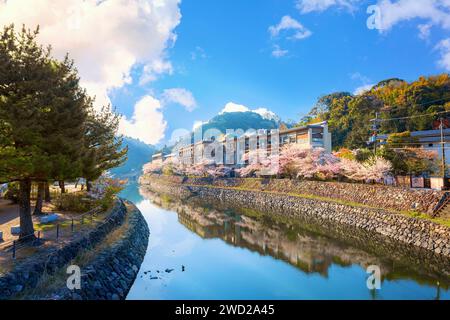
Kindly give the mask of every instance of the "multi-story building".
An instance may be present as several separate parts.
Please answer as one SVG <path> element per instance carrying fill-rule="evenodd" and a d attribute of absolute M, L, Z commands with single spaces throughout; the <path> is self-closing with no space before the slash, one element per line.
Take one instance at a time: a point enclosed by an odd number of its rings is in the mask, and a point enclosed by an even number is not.
<path fill-rule="evenodd" d="M 152 163 L 159 164 L 161 164 L 162 165 L 164 161 L 164 154 L 162 153 L 157 153 L 152 156 Z"/>
<path fill-rule="evenodd" d="M 258 131 L 248 132 L 240 136 L 230 136 L 222 135 L 216 139 L 204 140 L 178 148 L 176 153 L 183 164 L 197 164 L 202 162 L 205 158 L 212 159 L 216 159 L 216 164 L 223 164 L 233 166 L 241 166 L 246 164 L 241 158 L 251 150 L 260 149 L 265 149 L 270 154 L 272 147 L 272 132 L 269 130 L 260 130 Z M 331 154 L 332 148 L 331 134 L 328 130 L 328 125 L 326 121 L 321 123 L 312 124 L 302 127 L 294 128 L 278 132 L 279 138 L 279 146 L 293 143 L 298 144 L 305 148 L 322 148 Z"/>
<path fill-rule="evenodd" d="M 282 145 L 290 143 L 294 143 L 299 144 L 307 148 L 322 148 L 331 154 L 332 150 L 332 145 L 331 134 L 328 130 L 328 126 L 327 122 L 321 122 L 323 123 L 312 124 L 302 127 L 294 128 L 283 131 L 280 132 L 280 144 Z"/>

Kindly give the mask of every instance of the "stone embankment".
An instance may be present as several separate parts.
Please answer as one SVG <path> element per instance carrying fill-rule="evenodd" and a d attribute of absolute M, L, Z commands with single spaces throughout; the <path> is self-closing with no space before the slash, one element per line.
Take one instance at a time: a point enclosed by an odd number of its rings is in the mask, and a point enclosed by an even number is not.
<path fill-rule="evenodd" d="M 277 192 L 291 194 L 307 195 L 363 204 L 369 206 L 387 210 L 406 211 L 415 211 L 432 215 L 437 208 L 440 202 L 447 192 L 423 189 L 412 189 L 379 185 L 336 182 L 306 181 L 293 180 L 289 179 L 256 179 L 240 178 L 222 179 L 200 178 L 191 178 L 175 176 L 149 175 L 141 178 L 141 183 L 144 184 L 150 179 L 156 179 L 160 181 L 188 185 L 206 185 L 218 187 L 227 187 L 240 188 L 248 190 Z"/>
<path fill-rule="evenodd" d="M 110 299 L 125 299 L 138 273 L 141 264 L 145 255 L 148 243 L 149 229 L 143 216 L 135 206 L 118 199 L 104 223 L 98 226 L 87 234 L 59 249 L 55 249 L 40 256 L 33 256 L 17 266 L 14 270 L 0 277 L 0 299 L 13 299 L 18 296 L 24 299 L 82 299 L 87 300 Z M 60 270 L 65 267 L 78 256 L 102 244 L 107 236 L 126 222 L 128 227 L 118 240 L 107 246 L 97 254 L 94 259 L 86 265 L 81 267 L 81 289 L 72 291 L 66 288 L 64 280 L 62 287 L 55 292 L 45 296 L 22 296 L 27 292 L 32 292 L 44 277 L 52 277 Z"/>
<path fill-rule="evenodd" d="M 220 183 L 221 187 L 217 182 L 210 185 L 202 184 L 188 184 L 184 181 L 170 181 L 164 177 L 152 176 L 151 178 L 147 177 L 140 182 L 153 191 L 171 194 L 180 197 L 191 197 L 195 196 L 208 201 L 215 201 L 237 207 L 250 208 L 264 212 L 291 217 L 295 217 L 308 220 L 319 225 L 338 224 L 364 230 L 375 235 L 382 236 L 392 240 L 429 251 L 446 259 L 450 258 L 450 228 L 427 220 L 414 218 L 401 214 L 396 214 L 386 210 L 359 206 L 354 206 L 343 204 L 333 201 L 327 201 L 292 195 L 293 189 L 287 194 L 276 192 L 243 190 L 238 187 L 232 188 L 224 178 Z M 231 179 L 232 184 L 235 179 Z"/>

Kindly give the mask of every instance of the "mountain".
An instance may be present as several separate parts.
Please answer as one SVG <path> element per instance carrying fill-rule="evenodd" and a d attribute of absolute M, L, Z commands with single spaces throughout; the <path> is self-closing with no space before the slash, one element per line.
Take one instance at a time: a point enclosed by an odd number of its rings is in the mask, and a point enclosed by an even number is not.
<path fill-rule="evenodd" d="M 155 147 L 147 144 L 139 140 L 128 137 L 123 137 L 123 147 L 128 146 L 128 159 L 126 163 L 122 166 L 111 170 L 111 173 L 115 176 L 122 178 L 130 178 L 128 179 L 138 178 L 141 174 L 143 165 L 151 161 L 152 156 L 155 152 Z"/>
<path fill-rule="evenodd" d="M 227 129 L 241 129 L 245 131 L 249 129 L 274 129 L 278 128 L 280 123 L 272 117 L 272 119 L 264 118 L 259 114 L 254 112 L 228 112 L 216 116 L 206 123 L 202 125 L 203 132 L 210 129 L 217 129 L 225 134 Z"/>
<path fill-rule="evenodd" d="M 226 113 L 218 115 L 203 125 L 203 132 L 209 129 L 214 128 L 219 130 L 224 133 L 225 133 L 227 129 L 243 129 L 244 131 L 250 129 L 274 129 L 279 127 L 279 123 L 277 120 L 264 118 L 259 114 L 252 112 L 235 112 L 233 113 Z M 111 172 L 114 176 L 121 178 L 127 178 L 132 181 L 136 179 L 141 175 L 143 165 L 151 161 L 152 155 L 159 151 L 154 146 L 143 143 L 139 140 L 128 137 L 123 137 L 123 147 L 128 146 L 128 160 L 123 166 L 112 169 Z M 161 150 L 168 154 L 171 150 L 171 147 L 165 147 Z"/>

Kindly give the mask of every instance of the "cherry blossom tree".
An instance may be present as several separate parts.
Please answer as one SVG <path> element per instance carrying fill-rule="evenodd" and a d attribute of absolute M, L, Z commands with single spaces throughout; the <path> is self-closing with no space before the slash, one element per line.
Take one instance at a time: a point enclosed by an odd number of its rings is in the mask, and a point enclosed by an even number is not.
<path fill-rule="evenodd" d="M 341 170 L 341 174 L 350 180 L 361 181 L 365 180 L 366 175 L 366 171 L 364 165 L 355 160 L 345 159 L 347 158 L 343 158 L 340 160 Z"/>
<path fill-rule="evenodd" d="M 298 178 L 308 178 L 331 179 L 336 177 L 340 174 L 341 170 L 340 161 L 337 157 L 332 154 L 326 153 L 325 149 L 319 148 L 314 149 L 305 149 L 305 157 L 295 159 L 294 162 Z"/>
<path fill-rule="evenodd" d="M 248 165 L 235 171 L 242 177 L 250 177 L 256 174 L 280 175 L 291 178 L 308 179 L 320 179 L 325 180 L 334 179 L 342 176 L 354 181 L 366 181 L 371 180 L 379 181 L 388 175 L 392 170 L 392 166 L 391 162 L 381 157 L 373 157 L 364 162 L 357 161 L 352 150 L 343 150 L 333 154 L 327 153 L 323 148 L 305 148 L 297 144 L 289 144 L 282 147 L 279 155 L 269 155 L 266 149 L 251 150 L 244 155 L 243 159 Z M 203 159 L 201 162 L 193 164 L 183 164 L 176 158 L 171 157 L 162 164 L 158 163 L 147 164 L 144 168 L 145 172 L 162 172 L 165 174 L 176 174 L 189 176 L 221 178 L 222 177 L 229 177 L 233 169 L 222 165 L 216 165 L 213 160 Z"/>
<path fill-rule="evenodd" d="M 143 168 L 144 174 L 153 173 L 161 173 L 163 168 L 163 163 L 159 162 L 153 162 L 145 164 Z"/>
<path fill-rule="evenodd" d="M 257 173 L 269 170 L 270 169 L 271 161 L 270 157 L 268 157 L 266 150 L 262 149 L 258 149 L 256 150 L 252 150 L 247 153 L 242 157 L 244 161 L 248 162 L 248 165 L 235 171 L 242 177 L 249 177 L 254 175 Z"/>
<path fill-rule="evenodd" d="M 363 163 L 358 162 L 355 160 L 341 159 L 341 166 L 342 174 L 346 177 L 352 180 L 359 181 L 373 180 L 378 181 L 382 179 L 391 173 L 392 169 L 392 164 L 387 160 L 381 157 L 376 156 L 371 158 L 367 161 Z"/>
<path fill-rule="evenodd" d="M 211 177 L 215 178 L 219 178 L 228 177 L 230 176 L 233 169 L 232 168 L 221 165 L 220 166 L 207 170 L 207 172 Z"/>
<path fill-rule="evenodd" d="M 303 148 L 297 144 L 287 144 L 281 148 L 280 153 L 278 157 L 279 166 L 279 170 L 278 174 L 284 175 L 284 176 L 292 178 L 298 176 L 298 169 L 297 164 L 300 159 L 306 159 L 310 150 Z"/>
<path fill-rule="evenodd" d="M 204 159 L 199 162 L 194 164 L 189 165 L 189 164 L 184 166 L 183 169 L 183 173 L 186 175 L 191 176 L 204 177 L 209 175 L 208 171 L 212 169 L 215 165 L 213 160 Z"/>
<path fill-rule="evenodd" d="M 378 181 L 384 178 L 389 174 L 391 173 L 392 169 L 392 164 L 387 160 L 381 157 L 375 156 L 363 164 L 365 166 L 366 170 L 366 179 L 369 180 L 373 180 Z"/>

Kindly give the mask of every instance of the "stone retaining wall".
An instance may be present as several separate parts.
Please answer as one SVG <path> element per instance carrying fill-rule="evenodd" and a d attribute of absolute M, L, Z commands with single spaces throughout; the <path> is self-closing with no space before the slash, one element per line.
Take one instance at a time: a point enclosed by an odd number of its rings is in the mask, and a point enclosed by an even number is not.
<path fill-rule="evenodd" d="M 255 190 L 280 192 L 285 193 L 310 195 L 359 203 L 373 207 L 389 210 L 404 211 L 410 211 L 412 210 L 432 215 L 443 197 L 445 196 L 445 192 L 432 190 L 420 189 L 413 189 L 380 185 L 361 184 L 353 183 L 312 181 L 303 181 L 287 179 L 256 179 L 240 178 L 222 179 L 200 178 L 186 178 L 175 176 L 149 175 L 141 179 L 141 182 L 145 184 L 149 179 L 157 179 L 172 183 L 176 183 L 188 185 L 210 185 L 218 187 L 234 187 Z"/>
<path fill-rule="evenodd" d="M 89 265 L 82 267 L 83 278 L 82 276 L 81 290 L 71 291 L 64 287 L 52 295 L 51 299 L 66 300 L 121 300 L 125 299 L 136 278 L 147 249 L 148 243 L 149 230 L 146 221 L 140 212 L 131 202 L 126 203 L 134 208 L 128 212 L 128 228 L 122 238 L 111 246 L 104 250 Z"/>
<path fill-rule="evenodd" d="M 274 193 L 253 191 L 215 187 L 176 184 L 154 178 L 146 181 L 146 186 L 157 192 L 167 193 L 181 197 L 190 197 L 195 196 L 210 201 L 216 201 L 233 206 L 238 206 L 290 217 L 305 218 L 319 225 L 334 224 L 340 224 L 364 230 L 369 233 L 379 235 L 416 248 L 422 248 L 446 259 L 450 258 L 450 228 L 426 220 L 414 218 L 399 214 L 394 214 L 384 210 L 350 206 L 337 203 Z"/>
<path fill-rule="evenodd" d="M 53 249 L 42 254 L 33 256 L 16 266 L 14 270 L 0 277 L 0 300 L 10 299 L 21 294 L 24 290 L 35 288 L 43 275 L 52 275 L 61 268 L 65 266 L 84 250 L 91 248 L 98 244 L 112 231 L 123 223 L 127 214 L 130 214 L 129 220 L 130 226 L 129 231 L 122 240 L 106 252 L 100 254 L 89 270 L 96 272 L 97 278 L 93 280 L 90 272 L 82 272 L 87 275 L 82 281 L 87 290 L 74 293 L 73 298 L 92 299 L 100 299 L 104 297 L 102 293 L 106 293 L 94 280 L 97 280 L 106 287 L 113 285 L 117 287 L 116 293 L 106 297 L 112 298 L 124 298 L 132 284 L 145 254 L 148 241 L 148 227 L 140 212 L 136 209 L 128 213 L 126 206 L 122 200 L 118 200 L 111 211 L 105 222 L 80 238 L 59 249 Z M 111 264 L 119 269 L 113 283 L 105 284 L 110 281 L 106 275 Z M 100 291 L 91 290 L 92 286 Z M 129 246 L 127 250 L 123 250 L 125 246 Z M 103 273 L 103 267 L 107 272 Z M 136 232 L 132 229 L 136 227 Z M 111 276 L 112 272 L 107 274 Z M 105 261 L 109 262 L 108 266 Z"/>

